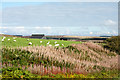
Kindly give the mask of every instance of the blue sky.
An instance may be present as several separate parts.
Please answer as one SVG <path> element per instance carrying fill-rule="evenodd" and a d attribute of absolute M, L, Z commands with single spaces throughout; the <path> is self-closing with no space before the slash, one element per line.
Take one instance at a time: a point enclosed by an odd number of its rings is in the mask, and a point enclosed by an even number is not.
<path fill-rule="evenodd" d="M 87 36 L 91 36 L 110 35 L 117 35 L 118 33 L 118 27 L 117 23 L 118 23 L 117 19 L 118 15 L 118 7 L 117 2 L 15 2 L 3 2 L 2 5 L 2 17 L 2 21 L 0 29 L 0 33 L 9 34 L 15 34 L 30 35 L 33 33 L 43 33 L 47 35 L 68 35 Z"/>

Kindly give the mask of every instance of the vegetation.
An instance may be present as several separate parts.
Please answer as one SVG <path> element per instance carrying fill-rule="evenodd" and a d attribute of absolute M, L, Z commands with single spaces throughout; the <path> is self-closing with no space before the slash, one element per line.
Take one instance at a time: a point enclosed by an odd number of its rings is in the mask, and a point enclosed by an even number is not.
<path fill-rule="evenodd" d="M 6 37 L 2 43 L 2 46 L 15 47 L 17 47 L 24 46 L 22 47 L 27 46 L 49 46 L 47 44 L 49 41 L 51 45 L 54 46 L 55 45 L 55 41 L 57 41 L 57 44 L 61 44 L 58 46 L 63 47 L 63 45 L 62 45 L 63 43 L 65 48 L 67 46 L 74 43 L 75 44 L 79 44 L 82 42 L 68 41 L 57 40 L 53 40 L 39 39 L 33 39 L 29 38 L 31 39 L 27 38 L 21 38 L 19 37 L 14 39 L 14 37 Z M 33 43 L 31 44 L 33 45 L 29 45 L 29 42 Z M 16 40 L 16 42 L 13 41 Z M 42 41 L 42 43 L 39 42 Z M 3 37 L 2 36 L 2 38 L 3 38 Z M 9 39 L 11 40 L 8 40 Z M 28 39 L 29 39 L 29 40 L 28 41 Z"/>
<path fill-rule="evenodd" d="M 32 80 L 32 78 L 40 78 L 38 79 L 43 78 L 50 78 L 48 79 L 53 78 L 115 78 L 113 79 L 117 78 L 115 79 L 120 78 L 119 76 L 120 74 L 120 72 L 116 71 L 118 70 L 104 71 L 103 71 L 95 73 L 87 74 L 88 75 L 84 74 L 72 74 L 68 73 L 62 74 L 54 74 L 39 76 L 41 75 L 32 74 L 28 71 L 24 71 L 22 68 L 10 67 L 6 67 L 8 68 L 3 68 L 2 71 L 2 78 L 22 78 L 20 79 L 24 78 L 28 78 Z"/>
<path fill-rule="evenodd" d="M 104 45 L 104 47 L 112 51 L 114 51 L 120 55 L 120 36 L 114 36 L 110 38 L 109 38 L 105 41 L 106 45 Z"/>
<path fill-rule="evenodd" d="M 6 68 L 2 68 L 2 78 L 40 78 L 42 77 L 34 74 L 32 74 L 28 71 L 26 71 L 21 68 L 12 67 L 8 67 Z"/>
<path fill-rule="evenodd" d="M 2 77 L 0 73 L 0 77 L 5 78 L 117 78 L 118 74 L 117 71 L 118 73 L 117 67 L 118 63 L 114 63 L 117 62 L 118 56 L 115 52 L 105 49 L 101 46 L 97 44 L 89 42 L 84 43 L 71 41 L 50 40 L 36 39 L 32 39 L 22 38 L 6 37 L 2 42 L 2 46 L 1 50 L 2 54 L 0 57 L 2 57 L 2 64 L 1 62 L 3 68 L 1 69 L 2 71 Z M 57 47 L 53 46 L 56 44 L 55 42 L 60 45 Z M 47 45 L 48 41 L 52 46 Z M 29 43 L 30 42 L 33 44 L 29 45 Z M 39 42 L 42 41 L 42 43 Z"/>
<path fill-rule="evenodd" d="M 19 49 L 4 48 L 3 47 L 1 53 L 2 51 L 2 57 L 3 55 L 2 59 L 3 57 L 2 63 L 5 63 L 5 65 L 9 64 L 13 64 L 11 65 L 14 66 L 18 67 L 20 64 L 21 68 L 23 66 L 27 66 L 31 64 L 40 64 L 38 65 L 44 64 L 46 66 L 53 66 L 51 65 L 55 66 L 56 64 L 56 66 L 61 68 L 64 67 L 68 68 L 73 67 L 73 64 L 69 64 L 67 61 L 66 64 L 63 60 L 63 62 L 60 62 L 56 60 L 53 61 L 53 59 L 49 57 L 45 57 L 44 54 L 40 54 L 40 56 L 38 57 L 32 56 L 33 53 L 31 52 Z"/>

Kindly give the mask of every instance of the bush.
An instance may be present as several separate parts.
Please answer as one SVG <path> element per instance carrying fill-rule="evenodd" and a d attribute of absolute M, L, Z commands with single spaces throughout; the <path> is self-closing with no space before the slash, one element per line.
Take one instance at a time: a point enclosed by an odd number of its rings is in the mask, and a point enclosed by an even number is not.
<path fill-rule="evenodd" d="M 42 77 L 34 74 L 32 74 L 28 71 L 24 70 L 21 68 L 12 67 L 8 67 L 6 68 L 2 68 L 2 78 L 40 78 Z"/>
<path fill-rule="evenodd" d="M 118 54 L 120 55 L 120 36 L 111 36 L 113 37 L 106 39 L 108 40 L 105 40 L 106 45 L 103 46 L 111 51 L 114 51 Z"/>

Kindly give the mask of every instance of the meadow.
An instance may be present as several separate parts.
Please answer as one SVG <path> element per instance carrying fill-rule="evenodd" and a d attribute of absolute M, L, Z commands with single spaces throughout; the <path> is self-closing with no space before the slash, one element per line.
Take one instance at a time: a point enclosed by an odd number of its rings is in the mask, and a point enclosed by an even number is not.
<path fill-rule="evenodd" d="M 1 39 L 2 48 L 1 49 L 2 55 L 0 56 L 2 59 L 2 69 L 2 76 L 0 76 L 0 77 L 5 78 L 118 78 L 118 54 L 116 54 L 116 52 L 103 48 L 102 46 L 95 43 L 89 42 L 70 41 L 56 40 L 55 40 L 35 39 L 15 37 L 6 37 L 2 36 Z"/>
<path fill-rule="evenodd" d="M 31 39 L 27 38 L 23 38 L 17 37 L 18 38 L 14 37 L 6 37 L 3 43 L 2 42 L 2 46 L 15 47 L 24 46 L 22 47 L 27 46 L 29 46 L 29 45 L 29 41 L 30 42 L 33 44 L 31 45 L 30 46 L 39 46 L 44 45 L 42 46 L 47 46 L 47 44 L 49 41 L 51 45 L 54 46 L 55 45 L 55 41 L 57 41 L 57 45 L 58 43 L 60 47 L 64 46 L 62 45 L 63 43 L 65 48 L 67 46 L 74 43 L 77 44 L 81 43 L 81 42 L 67 41 L 57 40 L 53 40 L 39 39 L 33 39 L 29 38 Z M 16 42 L 13 41 L 16 40 Z M 42 43 L 39 42 L 42 41 Z M 2 36 L 1 38 L 3 38 Z M 9 41 L 9 39 L 10 39 L 10 40 Z"/>

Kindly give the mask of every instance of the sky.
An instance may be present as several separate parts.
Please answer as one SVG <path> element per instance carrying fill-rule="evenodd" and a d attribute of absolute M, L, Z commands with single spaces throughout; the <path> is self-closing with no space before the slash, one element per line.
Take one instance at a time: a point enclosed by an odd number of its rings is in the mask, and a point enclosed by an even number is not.
<path fill-rule="evenodd" d="M 3 2 L 119 2 L 119 0 L 0 0 Z"/>
<path fill-rule="evenodd" d="M 30 35 L 33 33 L 41 33 L 47 35 L 66 35 L 85 36 L 92 36 L 111 35 L 117 35 L 118 33 L 118 3 L 116 2 L 3 2 L 2 5 L 2 9 L 0 9 L 0 18 L 2 19 L 2 23 L 0 23 L 0 33 L 15 35 L 15 34 Z"/>

